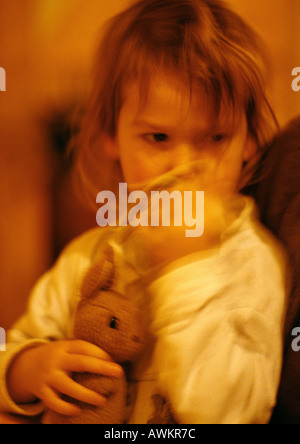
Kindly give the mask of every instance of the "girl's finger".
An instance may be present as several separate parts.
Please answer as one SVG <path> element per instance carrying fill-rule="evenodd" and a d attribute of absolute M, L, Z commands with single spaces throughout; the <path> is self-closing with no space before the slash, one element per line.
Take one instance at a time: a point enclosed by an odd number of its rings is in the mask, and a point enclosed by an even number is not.
<path fill-rule="evenodd" d="M 112 361 L 112 360 L 111 356 L 99 347 L 91 343 L 81 340 L 70 340 L 69 342 L 68 340 L 67 352 L 75 354 L 92 356 L 106 361 Z"/>
<path fill-rule="evenodd" d="M 121 366 L 115 363 L 108 361 L 89 356 L 76 354 L 69 354 L 64 361 L 63 368 L 66 372 L 70 372 L 89 373 L 116 378 L 120 378 L 124 373 L 124 372 Z"/>
<path fill-rule="evenodd" d="M 79 401 L 96 406 L 103 407 L 106 402 L 106 398 L 103 396 L 77 383 L 67 376 L 65 375 L 56 379 L 54 389 L 61 393 Z"/>
<path fill-rule="evenodd" d="M 77 406 L 73 404 L 67 402 L 61 399 L 56 391 L 49 387 L 45 387 L 43 391 L 43 396 L 42 394 L 41 399 L 46 406 L 55 412 L 62 415 L 67 416 L 77 416 L 81 413 L 81 409 Z"/>

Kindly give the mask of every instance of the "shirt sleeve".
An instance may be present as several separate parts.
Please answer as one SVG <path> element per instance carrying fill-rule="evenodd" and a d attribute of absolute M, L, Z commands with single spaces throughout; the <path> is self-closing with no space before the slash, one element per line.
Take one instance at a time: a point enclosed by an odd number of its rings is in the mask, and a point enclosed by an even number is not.
<path fill-rule="evenodd" d="M 160 381 L 161 386 L 165 390 L 174 411 L 174 416 L 182 424 L 257 424 L 268 423 L 275 403 L 279 380 L 281 361 L 281 353 L 280 340 L 275 330 L 275 326 L 259 313 L 246 309 L 241 309 L 226 313 L 219 313 L 205 319 L 197 318 L 201 324 L 198 335 L 192 340 L 193 335 L 192 328 L 179 335 L 171 335 L 164 339 L 160 345 L 164 350 L 164 355 Z"/>
<path fill-rule="evenodd" d="M 275 405 L 281 371 L 283 340 L 283 329 L 286 301 L 286 290 L 285 265 L 276 249 L 266 244 L 247 242 L 244 238 L 243 249 L 239 248 L 238 244 L 219 255 L 208 260 L 201 260 L 182 266 L 163 276 L 150 287 L 156 301 L 152 308 L 156 314 L 156 318 L 152 326 L 157 338 L 155 357 L 159 371 L 159 387 L 170 402 L 177 422 L 185 424 L 259 424 L 268 423 Z"/>
<path fill-rule="evenodd" d="M 6 352 L 0 353 L 0 410 L 11 413 L 34 416 L 42 412 L 43 408 L 41 403 L 22 405 L 16 405 L 10 397 L 6 385 L 6 375 L 11 364 L 17 355 L 28 348 L 37 346 L 55 340 L 70 338 L 73 312 L 79 297 L 79 284 L 97 251 L 99 244 L 99 230 L 92 230 L 74 241 L 67 247 L 58 260 L 54 267 L 41 278 L 33 290 L 29 300 L 27 311 L 15 324 L 7 334 L 7 343 Z"/>

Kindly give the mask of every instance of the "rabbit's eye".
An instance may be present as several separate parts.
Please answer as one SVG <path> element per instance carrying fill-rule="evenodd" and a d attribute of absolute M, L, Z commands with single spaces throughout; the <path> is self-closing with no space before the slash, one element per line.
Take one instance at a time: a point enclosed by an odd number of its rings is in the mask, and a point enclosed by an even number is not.
<path fill-rule="evenodd" d="M 110 328 L 115 329 L 117 330 L 119 327 L 119 320 L 115 317 L 113 317 L 110 322 Z"/>

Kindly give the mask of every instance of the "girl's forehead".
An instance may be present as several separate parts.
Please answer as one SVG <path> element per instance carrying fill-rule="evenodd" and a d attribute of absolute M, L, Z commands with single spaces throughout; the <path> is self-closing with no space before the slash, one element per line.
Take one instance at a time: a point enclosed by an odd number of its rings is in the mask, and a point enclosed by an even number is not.
<path fill-rule="evenodd" d="M 145 81 L 135 79 L 127 83 L 125 91 L 123 103 L 123 110 L 136 121 L 168 123 L 176 125 L 188 121 L 195 126 L 200 125 L 211 126 L 220 125 L 225 126 L 232 123 L 233 116 L 227 108 L 225 103 L 221 105 L 220 109 L 216 110 L 214 100 L 200 83 L 192 83 L 186 76 L 170 72 L 162 71 L 154 74 Z"/>
<path fill-rule="evenodd" d="M 124 106 L 138 110 L 139 113 L 148 114 L 157 113 L 162 116 L 167 112 L 172 114 L 197 113 L 203 112 L 204 109 L 207 112 L 212 112 L 212 102 L 201 85 L 190 85 L 187 79 L 175 74 L 170 74 L 162 72 L 153 76 L 146 82 L 135 80 L 128 82 L 124 96 Z"/>

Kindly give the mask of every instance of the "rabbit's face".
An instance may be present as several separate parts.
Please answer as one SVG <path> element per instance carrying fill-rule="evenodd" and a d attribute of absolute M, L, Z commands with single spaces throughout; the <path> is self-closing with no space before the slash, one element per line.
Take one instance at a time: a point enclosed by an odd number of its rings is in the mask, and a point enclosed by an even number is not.
<path fill-rule="evenodd" d="M 81 339 L 95 344 L 111 355 L 116 362 L 124 362 L 129 361 L 136 357 L 142 350 L 145 344 L 146 339 L 145 334 L 145 324 L 143 316 L 140 310 L 127 298 L 113 291 L 97 291 L 89 298 L 84 300 L 79 304 L 76 316 L 74 328 L 74 334 L 77 339 Z"/>

